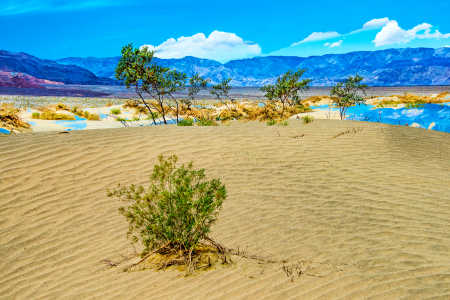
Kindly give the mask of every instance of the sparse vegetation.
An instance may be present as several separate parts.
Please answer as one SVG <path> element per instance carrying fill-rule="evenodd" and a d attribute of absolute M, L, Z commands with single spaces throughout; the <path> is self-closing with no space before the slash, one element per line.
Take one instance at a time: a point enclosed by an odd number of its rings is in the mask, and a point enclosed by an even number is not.
<path fill-rule="evenodd" d="M 272 126 L 276 125 L 277 121 L 276 123 L 276 120 L 271 119 L 267 121 L 266 124 L 268 126 Z"/>
<path fill-rule="evenodd" d="M 308 124 L 313 122 L 314 120 L 314 118 L 312 116 L 306 115 L 302 117 L 302 120 L 304 124 Z"/>
<path fill-rule="evenodd" d="M 41 112 L 39 118 L 42 120 L 76 120 L 74 116 L 72 115 L 60 113 L 55 113 L 57 112 L 49 110 L 45 110 Z"/>
<path fill-rule="evenodd" d="M 202 251 L 209 248 L 224 254 L 225 249 L 208 237 L 211 226 L 216 220 L 223 203 L 227 196 L 225 187 L 219 179 L 207 180 L 204 168 L 195 170 L 192 163 L 177 166 L 177 157 L 173 155 L 166 158 L 160 155 L 151 175 L 149 185 L 145 187 L 140 185 L 120 186 L 116 189 L 108 192 L 108 196 L 117 198 L 126 203 L 119 211 L 127 220 L 129 224 L 128 237 L 135 243 L 139 243 L 144 247 L 141 260 L 138 264 L 154 254 L 166 257 L 162 267 L 173 265 L 186 265 L 188 271 L 194 270 L 201 263 Z"/>
<path fill-rule="evenodd" d="M 193 126 L 194 124 L 194 123 L 193 119 L 189 118 L 185 118 L 187 119 L 180 120 L 177 124 L 179 126 Z"/>
<path fill-rule="evenodd" d="M 121 110 L 118 108 L 114 108 L 110 110 L 110 113 L 114 115 L 119 115 L 121 114 Z"/>
<path fill-rule="evenodd" d="M 218 124 L 215 120 L 207 119 L 200 118 L 197 122 L 197 125 L 200 126 L 218 126 Z"/>

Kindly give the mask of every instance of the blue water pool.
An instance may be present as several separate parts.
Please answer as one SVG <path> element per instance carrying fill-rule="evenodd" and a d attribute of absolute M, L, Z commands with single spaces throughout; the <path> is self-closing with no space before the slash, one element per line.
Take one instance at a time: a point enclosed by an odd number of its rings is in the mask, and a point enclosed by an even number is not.
<path fill-rule="evenodd" d="M 354 120 L 384 123 L 394 125 L 411 125 L 414 123 L 418 124 L 421 128 L 431 128 L 431 129 L 450 133 L 450 107 L 449 102 L 445 104 L 425 104 L 417 108 L 377 108 L 372 105 L 357 105 L 349 108 L 346 117 L 347 120 Z M 310 108 L 321 110 L 329 110 L 336 111 L 337 108 L 326 105 L 319 106 L 313 106 Z"/>

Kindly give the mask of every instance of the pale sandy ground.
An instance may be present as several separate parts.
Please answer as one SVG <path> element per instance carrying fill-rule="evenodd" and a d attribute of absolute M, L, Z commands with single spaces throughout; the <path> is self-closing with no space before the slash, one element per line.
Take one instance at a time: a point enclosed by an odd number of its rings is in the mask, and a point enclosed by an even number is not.
<path fill-rule="evenodd" d="M 329 299 L 450 299 L 450 135 L 446 133 L 372 123 L 328 120 L 317 120 L 307 125 L 291 119 L 288 127 L 268 127 L 260 123 L 241 123 L 217 127 L 156 127 L 92 130 L 60 134 L 54 132 L 26 134 L 0 138 L 0 299 Z M 126 238 L 127 224 L 117 211 L 119 202 L 106 197 L 106 189 L 120 183 L 145 183 L 158 153 L 176 153 L 183 162 L 193 160 L 196 166 L 206 168 L 209 175 L 221 177 L 228 188 L 229 196 L 211 235 L 230 247 L 246 248 L 249 252 L 287 261 L 286 266 L 301 262 L 307 270 L 292 282 L 285 275 L 280 264 L 262 264 L 235 257 L 235 264 L 185 278 L 177 270 L 125 272 L 119 267 L 111 268 L 102 263 L 103 258 L 115 261 L 134 252 Z M 338 133 L 352 131 L 333 139 Z"/>

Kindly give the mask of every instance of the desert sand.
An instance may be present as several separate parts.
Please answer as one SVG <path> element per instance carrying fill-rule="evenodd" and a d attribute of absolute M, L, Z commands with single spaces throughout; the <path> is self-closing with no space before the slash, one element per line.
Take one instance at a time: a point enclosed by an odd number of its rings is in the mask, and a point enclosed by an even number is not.
<path fill-rule="evenodd" d="M 240 123 L 216 127 L 185 127 L 167 126 L 76 131 L 64 134 L 55 132 L 29 133 L 0 138 L 0 299 L 296 299 L 450 299 L 450 137 L 448 133 L 374 123 L 328 120 L 318 120 L 306 125 L 291 119 L 288 126 L 268 126 L 258 122 Z M 209 176 L 222 178 L 230 194 L 210 235 L 227 246 L 286 262 L 262 264 L 235 256 L 233 265 L 196 273 L 188 277 L 176 270 L 123 272 L 121 266 L 134 259 L 132 246 L 126 238 L 127 223 L 117 210 L 121 203 L 106 197 L 106 190 L 119 184 L 145 183 L 159 153 L 176 153 L 182 162 L 193 161 L 195 166 L 205 168 Z M 297 267 L 303 272 L 288 279 L 282 266 Z M 115 268 L 103 261 L 123 262 Z"/>

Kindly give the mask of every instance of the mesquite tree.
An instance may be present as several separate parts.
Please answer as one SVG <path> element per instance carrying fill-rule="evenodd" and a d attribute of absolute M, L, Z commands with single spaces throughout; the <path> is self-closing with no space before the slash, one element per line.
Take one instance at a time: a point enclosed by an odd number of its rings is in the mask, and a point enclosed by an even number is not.
<path fill-rule="evenodd" d="M 165 124 L 167 124 L 166 116 L 167 112 L 166 108 L 168 99 L 175 99 L 173 95 L 176 91 L 182 90 L 185 86 L 186 76 L 184 73 L 164 67 L 152 63 L 154 52 L 149 50 L 145 47 L 141 48 L 133 48 L 133 44 L 128 44 L 122 48 L 122 55 L 115 71 L 117 80 L 122 80 L 127 88 L 134 87 L 136 93 L 149 112 L 155 125 L 156 123 L 153 110 L 157 111 L 162 117 Z M 146 93 L 156 100 L 156 104 L 150 101 L 146 101 L 142 94 Z"/>
<path fill-rule="evenodd" d="M 275 101 L 280 101 L 282 106 L 281 118 L 283 118 L 286 105 L 287 106 L 292 106 L 298 104 L 300 101 L 300 97 L 299 93 L 307 89 L 308 85 L 311 81 L 310 79 L 306 79 L 300 80 L 305 71 L 301 69 L 295 72 L 289 71 L 285 73 L 279 77 L 274 85 L 267 85 L 261 88 L 262 91 L 265 92 L 265 96 L 268 100 Z"/>
<path fill-rule="evenodd" d="M 234 100 L 230 97 L 229 92 L 231 89 L 230 83 L 231 81 L 230 77 L 222 80 L 219 84 L 213 85 L 211 90 L 210 93 L 216 97 L 221 103 L 225 104 L 228 109 L 229 109 L 228 105 L 225 100 L 229 99 L 232 103 L 233 101 Z"/>
<path fill-rule="evenodd" d="M 361 84 L 363 77 L 356 75 L 357 76 L 347 78 L 344 82 L 337 83 L 332 89 L 330 93 L 332 97 L 334 105 L 339 108 L 339 111 L 341 120 L 345 119 L 346 113 L 348 108 L 357 104 L 365 103 L 365 99 L 363 97 L 367 88 L 367 85 Z"/>
<path fill-rule="evenodd" d="M 194 73 L 190 79 L 189 80 L 188 93 L 188 97 L 185 99 L 183 99 L 183 103 L 190 109 L 192 102 L 201 90 L 206 88 L 209 81 L 209 79 L 205 79 L 198 74 L 199 73 Z"/>

